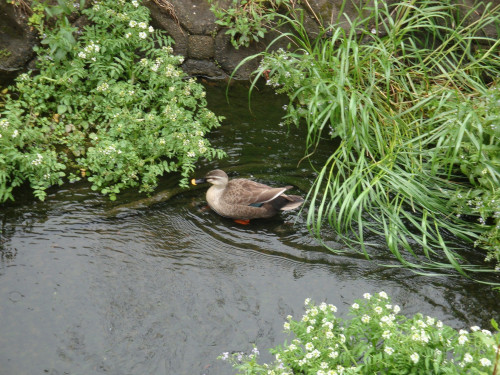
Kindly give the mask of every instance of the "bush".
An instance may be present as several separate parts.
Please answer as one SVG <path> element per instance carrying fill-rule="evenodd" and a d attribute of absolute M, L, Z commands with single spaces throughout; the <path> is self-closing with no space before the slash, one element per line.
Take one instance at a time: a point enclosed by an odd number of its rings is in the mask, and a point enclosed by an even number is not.
<path fill-rule="evenodd" d="M 47 29 L 37 13 L 36 27 L 45 35 L 38 53 L 39 74 L 22 74 L 17 80 L 13 95 L 8 98 L 0 114 L 0 203 L 12 198 L 12 189 L 28 181 L 38 199 L 44 199 L 48 186 L 62 183 L 68 178 L 73 181 L 86 176 L 92 183 L 92 188 L 115 199 L 117 194 L 125 188 L 138 187 L 139 191 L 150 192 L 156 187 L 158 178 L 166 173 L 181 172 L 181 185 L 187 186 L 187 180 L 197 160 L 204 157 L 210 159 L 224 156 L 223 152 L 211 147 L 205 136 L 211 129 L 220 125 L 218 118 L 206 108 L 205 92 L 202 86 L 185 75 L 179 67 L 183 60 L 182 56 L 174 56 L 170 39 L 150 25 L 149 10 L 137 1 L 117 1 L 103 0 L 82 11 L 92 23 L 84 28 L 77 40 L 74 36 L 77 32 L 64 16 L 67 5 L 64 1 L 55 8 L 45 8 L 49 15 L 59 14 L 54 29 Z"/>
<path fill-rule="evenodd" d="M 285 331 L 295 335 L 290 344 L 286 343 L 271 350 L 276 359 L 272 364 L 258 364 L 259 351 L 256 347 L 249 356 L 243 353 L 224 353 L 218 358 L 230 362 L 239 374 L 313 374 L 317 375 L 380 374 L 483 374 L 494 374 L 494 369 L 499 369 L 500 343 L 500 332 L 493 334 L 488 330 L 475 326 L 467 330 L 457 331 L 434 318 L 417 314 L 410 318 L 400 315 L 400 307 L 391 303 L 389 296 L 383 291 L 373 296 L 368 293 L 364 293 L 364 299 L 355 301 L 350 308 L 350 319 L 345 320 L 335 315 L 337 309 L 334 305 L 323 303 L 316 305 L 307 298 L 305 302 L 306 312 L 300 320 L 294 320 L 289 315 L 284 325 Z M 492 320 L 493 327 L 498 330 L 496 322 Z"/>

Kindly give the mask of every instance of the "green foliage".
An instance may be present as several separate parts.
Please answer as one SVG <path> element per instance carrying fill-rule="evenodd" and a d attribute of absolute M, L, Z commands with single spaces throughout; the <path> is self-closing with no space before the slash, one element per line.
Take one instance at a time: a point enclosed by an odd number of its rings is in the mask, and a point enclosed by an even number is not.
<path fill-rule="evenodd" d="M 187 186 L 187 180 L 198 158 L 223 157 L 223 152 L 212 148 L 204 137 L 210 129 L 219 126 L 219 119 L 207 109 L 204 88 L 193 79 L 188 79 L 179 67 L 184 58 L 173 55 L 170 39 L 150 25 L 149 10 L 137 1 L 110 1 L 102 0 L 82 12 L 92 21 L 76 40 L 69 22 L 63 16 L 52 31 L 43 26 L 46 43 L 38 50 L 40 75 L 22 74 L 12 90 L 17 95 L 9 97 L 0 113 L 0 203 L 12 197 L 12 189 L 28 181 L 38 199 L 43 199 L 49 186 L 63 183 L 64 179 L 76 180 L 85 175 L 92 183 L 92 188 L 115 199 L 117 194 L 125 188 L 138 187 L 140 191 L 150 192 L 155 188 L 158 178 L 166 173 L 181 172 L 181 186 Z M 66 14 L 59 1 L 60 12 L 51 8 L 50 15 Z"/>
<path fill-rule="evenodd" d="M 323 303 L 315 306 L 308 298 L 305 303 L 306 312 L 300 320 L 293 320 L 290 315 L 284 325 L 285 332 L 293 333 L 295 337 L 290 344 L 286 343 L 271 350 L 277 359 L 271 364 L 258 364 L 259 351 L 255 347 L 251 354 L 237 353 L 230 355 L 226 352 L 219 358 L 230 362 L 239 374 L 313 374 L 317 375 L 380 374 L 473 374 L 493 374 L 494 369 L 499 367 L 500 333 L 493 334 L 488 330 L 473 325 L 469 330 L 457 331 L 434 318 L 417 314 L 410 318 L 398 314 L 401 307 L 392 304 L 388 295 L 384 291 L 372 296 L 365 292 L 363 300 L 357 300 L 350 308 L 350 319 L 343 319 L 335 315 L 337 309 L 334 305 Z M 498 330 L 497 323 L 493 320 L 492 325 Z"/>
<path fill-rule="evenodd" d="M 322 225 L 327 221 L 349 244 L 357 243 L 369 258 L 370 234 L 383 234 L 394 257 L 407 267 L 434 269 L 454 268 L 464 275 L 469 271 L 485 271 L 484 267 L 468 264 L 456 251 L 454 244 L 458 238 L 473 242 L 488 250 L 487 260 L 497 260 L 496 272 L 500 271 L 499 229 L 500 225 L 500 114 L 498 81 L 500 74 L 499 39 L 484 36 L 484 27 L 500 24 L 500 7 L 488 3 L 482 11 L 479 4 L 469 9 L 449 1 L 416 1 L 404 0 L 390 8 L 385 1 L 359 8 L 359 17 L 351 21 L 348 29 L 335 25 L 323 30 L 316 40 L 310 40 L 301 20 L 301 13 L 286 18 L 293 32 L 281 35 L 293 42 L 288 51 L 265 53 L 255 81 L 263 74 L 269 76 L 268 84 L 291 98 L 286 117 L 288 123 L 307 124 L 307 148 L 312 153 L 322 139 L 331 139 L 339 143 L 321 170 L 309 194 L 311 205 L 307 222 L 320 238 Z"/>
<path fill-rule="evenodd" d="M 252 41 L 256 42 L 263 38 L 275 19 L 277 10 L 282 6 L 290 6 L 290 0 L 272 0 L 268 1 L 258 0 L 233 0 L 231 6 L 226 9 L 220 7 L 217 0 L 208 0 L 211 5 L 211 10 L 214 14 L 216 18 L 216 23 L 228 29 L 225 33 L 231 36 L 231 42 L 236 49 L 242 46 L 248 47 Z"/>

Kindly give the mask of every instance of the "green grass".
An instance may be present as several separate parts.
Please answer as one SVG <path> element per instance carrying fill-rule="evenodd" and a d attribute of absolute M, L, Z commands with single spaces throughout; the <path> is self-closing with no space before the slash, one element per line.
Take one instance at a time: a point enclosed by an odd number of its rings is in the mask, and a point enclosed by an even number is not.
<path fill-rule="evenodd" d="M 322 227 L 327 224 L 334 228 L 348 243 L 369 257 L 368 234 L 373 233 L 384 236 L 391 252 L 401 264 L 416 270 L 439 271 L 453 269 L 468 277 L 471 272 L 498 272 L 500 259 L 499 229 L 500 225 L 500 92 L 497 87 L 500 75 L 499 39 L 485 36 L 484 27 L 500 28 L 500 6 L 485 2 L 469 8 L 446 1 L 402 1 L 389 8 L 384 1 L 360 7 L 358 17 L 349 21 L 351 27 L 343 28 L 337 24 L 324 29 L 312 40 L 304 28 L 301 13 L 292 9 L 283 19 L 293 31 L 280 35 L 290 42 L 288 49 L 258 54 L 262 61 L 253 84 L 266 72 L 269 78 L 268 83 L 290 98 L 286 119 L 291 124 L 306 125 L 308 130 L 306 145 L 308 153 L 313 153 L 320 142 L 331 139 L 340 141 L 322 167 L 308 195 L 308 221 L 311 230 L 320 238 Z M 459 255 L 456 244 L 462 240 L 474 242 L 487 259 L 498 263 L 494 271 L 489 264 L 472 264 Z"/>

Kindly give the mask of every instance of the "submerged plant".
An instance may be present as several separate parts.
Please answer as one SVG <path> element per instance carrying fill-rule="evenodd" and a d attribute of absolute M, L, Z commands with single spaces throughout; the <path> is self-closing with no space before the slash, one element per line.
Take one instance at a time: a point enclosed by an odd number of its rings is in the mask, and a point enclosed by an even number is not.
<path fill-rule="evenodd" d="M 138 187 L 140 191 L 151 192 L 155 187 L 159 177 L 166 173 L 181 172 L 181 185 L 187 185 L 187 179 L 199 158 L 223 157 L 223 152 L 212 148 L 205 136 L 210 129 L 219 126 L 219 118 L 206 108 L 205 90 L 194 79 L 186 77 L 179 66 L 183 61 L 182 56 L 174 56 L 170 38 L 151 26 L 149 10 L 137 1 L 115 1 L 101 0 L 82 11 L 90 21 L 77 40 L 73 35 L 76 29 L 67 30 L 68 20 L 60 22 L 63 27 L 48 29 L 38 19 L 37 24 L 45 33 L 45 48 L 38 49 L 39 74 L 26 73 L 18 77 L 13 96 L 8 99 L 0 113 L 0 203 L 12 197 L 12 189 L 28 181 L 38 199 L 43 199 L 49 186 L 62 183 L 66 178 L 76 180 L 83 176 L 92 182 L 92 188 L 115 199 L 117 194 L 125 188 Z"/>
<path fill-rule="evenodd" d="M 285 332 L 295 335 L 291 342 L 270 350 L 276 359 L 272 364 L 258 364 L 259 350 L 255 347 L 250 354 L 238 353 L 224 353 L 218 358 L 230 362 L 239 374 L 271 374 L 275 375 L 298 374 L 330 375 L 367 374 L 436 374 L 499 374 L 496 370 L 500 370 L 500 334 L 475 326 L 457 331 L 435 318 L 418 314 L 408 318 L 401 314 L 401 308 L 391 303 L 390 297 L 384 292 L 373 294 L 365 293 L 363 299 L 355 301 L 350 308 L 350 319 L 342 319 L 336 315 L 337 309 L 335 305 L 323 303 L 316 305 L 308 298 L 305 302 L 306 311 L 300 320 L 295 320 L 289 315 L 284 325 Z M 498 324 L 492 319 L 493 328 L 498 331 Z"/>
<path fill-rule="evenodd" d="M 472 265 L 461 257 L 456 250 L 458 240 L 474 241 L 488 251 L 487 260 L 496 260 L 498 273 L 500 257 L 500 91 L 498 87 L 500 72 L 499 39 L 485 36 L 483 30 L 487 26 L 500 28 L 500 6 L 482 2 L 470 8 L 447 1 L 423 1 L 405 0 L 390 6 L 385 2 L 369 2 L 359 9 L 359 17 L 349 21 L 348 28 L 335 24 L 324 29 L 316 39 L 310 39 L 297 12 L 286 18 L 293 31 L 279 36 L 290 40 L 290 49 L 260 54 L 262 61 L 254 82 L 263 74 L 268 77 L 267 83 L 290 98 L 286 116 L 287 122 L 299 125 L 305 122 L 308 130 L 306 144 L 312 154 L 323 138 L 339 142 L 326 161 L 309 193 L 308 224 L 319 238 L 323 224 L 328 223 L 350 244 L 357 245 L 366 256 L 370 256 L 370 234 L 385 236 L 389 249 L 402 264 L 414 268 L 440 269 L 453 268 L 465 275 L 470 271 L 485 271 L 484 267 Z"/>

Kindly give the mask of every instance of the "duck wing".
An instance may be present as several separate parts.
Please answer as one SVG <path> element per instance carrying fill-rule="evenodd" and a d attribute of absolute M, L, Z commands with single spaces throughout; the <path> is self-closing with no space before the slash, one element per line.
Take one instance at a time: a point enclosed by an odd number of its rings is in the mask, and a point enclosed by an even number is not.
<path fill-rule="evenodd" d="M 228 204 L 249 205 L 259 206 L 264 203 L 272 201 L 289 189 L 292 188 L 291 186 L 274 188 L 268 186 L 260 183 L 245 179 L 234 179 L 229 182 L 224 192 L 222 199 Z"/>

